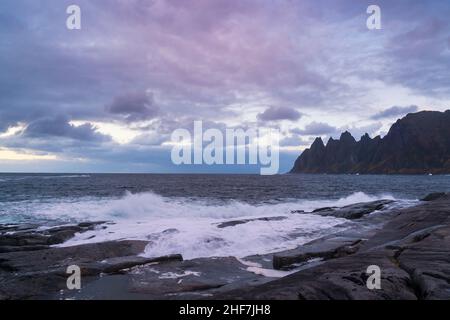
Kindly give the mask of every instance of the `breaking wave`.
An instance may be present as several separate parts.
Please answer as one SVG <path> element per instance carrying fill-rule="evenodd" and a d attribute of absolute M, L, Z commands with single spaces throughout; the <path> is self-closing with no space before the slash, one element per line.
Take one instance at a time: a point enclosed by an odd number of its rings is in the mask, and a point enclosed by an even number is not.
<path fill-rule="evenodd" d="M 196 200 L 188 198 L 171 198 L 148 192 L 136 194 L 126 193 L 123 197 L 103 199 L 94 198 L 90 199 L 55 200 L 45 203 L 25 204 L 15 203 L 16 211 L 37 219 L 59 221 L 59 224 L 87 221 L 109 221 L 106 227 L 80 234 L 62 245 L 68 246 L 88 243 L 123 239 L 146 240 L 150 242 L 145 251 L 144 256 L 157 256 L 180 253 L 187 259 L 200 257 L 227 256 L 243 257 L 254 254 L 262 254 L 292 248 L 328 234 L 341 230 L 343 223 L 349 221 L 332 217 L 324 217 L 313 214 L 291 214 L 295 210 L 303 210 L 309 212 L 317 208 L 333 206 L 343 206 L 359 202 L 366 202 L 381 199 L 394 199 L 388 195 L 372 196 L 359 192 L 340 199 L 318 200 L 287 200 L 283 203 L 254 205 L 236 201 L 230 201 L 220 204 L 206 200 Z M 222 228 L 217 227 L 221 223 L 236 220 L 247 220 L 242 223 Z M 273 220 L 257 220 L 262 217 L 277 217 Z"/>

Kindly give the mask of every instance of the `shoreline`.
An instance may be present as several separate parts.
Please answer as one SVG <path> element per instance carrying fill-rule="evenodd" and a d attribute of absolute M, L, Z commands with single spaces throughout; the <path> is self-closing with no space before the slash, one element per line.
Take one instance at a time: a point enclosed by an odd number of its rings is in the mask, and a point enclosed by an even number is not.
<path fill-rule="evenodd" d="M 346 218 L 351 226 L 335 233 L 317 239 L 291 250 L 262 255 L 255 255 L 243 258 L 227 257 L 184 260 L 181 255 L 146 258 L 140 256 L 148 242 L 135 240 L 101 242 L 70 247 L 54 247 L 72 238 L 77 233 L 103 227 L 106 222 L 90 222 L 38 231 L 32 226 L 0 226 L 0 299 L 234 299 L 431 299 L 450 298 L 450 282 L 444 270 L 450 270 L 450 262 L 444 258 L 450 254 L 450 220 L 450 194 L 440 194 L 427 197 L 426 201 L 410 208 L 383 210 L 394 201 L 377 201 L 338 208 L 324 208 L 315 210 L 315 214 Z M 382 271 L 382 290 L 371 291 L 366 288 L 364 272 L 368 265 L 379 264 Z M 78 291 L 68 291 L 66 285 L 66 267 L 74 264 L 80 266 L 82 273 L 82 289 Z M 220 227 L 230 227 L 248 221 L 230 221 Z M 294 212 L 291 214 L 302 214 L 306 212 Z"/>

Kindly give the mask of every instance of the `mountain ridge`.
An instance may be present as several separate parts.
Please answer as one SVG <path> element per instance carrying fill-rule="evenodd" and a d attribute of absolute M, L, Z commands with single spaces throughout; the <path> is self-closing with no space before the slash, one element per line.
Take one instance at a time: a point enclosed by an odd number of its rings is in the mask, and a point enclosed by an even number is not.
<path fill-rule="evenodd" d="M 325 145 L 321 137 L 316 138 L 311 147 L 305 150 L 297 159 L 290 173 L 316 173 L 385 174 L 450 174 L 450 109 L 444 112 L 432 111 L 423 111 L 409 114 L 394 123 L 385 137 L 378 136 L 371 138 L 367 133 L 358 141 L 347 131 L 343 132 L 338 140 L 330 138 Z"/>

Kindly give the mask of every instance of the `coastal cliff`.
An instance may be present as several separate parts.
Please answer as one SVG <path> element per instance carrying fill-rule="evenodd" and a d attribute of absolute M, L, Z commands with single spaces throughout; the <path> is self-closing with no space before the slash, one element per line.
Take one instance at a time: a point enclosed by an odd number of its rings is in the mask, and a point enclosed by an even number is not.
<path fill-rule="evenodd" d="M 367 133 L 358 141 L 348 132 L 342 133 L 339 140 L 330 138 L 326 146 L 320 137 L 316 139 L 309 149 L 305 150 L 296 161 L 290 173 L 332 173 L 390 174 L 450 174 L 450 110 L 443 112 L 426 111 L 409 114 L 392 125 L 387 135 L 382 138 L 378 136 L 372 139 Z"/>

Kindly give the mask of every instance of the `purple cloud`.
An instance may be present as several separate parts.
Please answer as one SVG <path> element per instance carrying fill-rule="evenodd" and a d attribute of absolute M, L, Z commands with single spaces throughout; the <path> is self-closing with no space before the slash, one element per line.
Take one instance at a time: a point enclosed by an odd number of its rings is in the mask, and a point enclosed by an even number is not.
<path fill-rule="evenodd" d="M 114 99 L 111 104 L 106 107 L 107 111 L 112 114 L 116 114 L 125 117 L 126 121 L 130 122 L 146 120 L 153 118 L 157 116 L 159 112 L 159 108 L 155 105 L 153 100 L 153 96 L 147 93 L 143 92 L 133 92 L 123 95 L 119 96 Z"/>
<path fill-rule="evenodd" d="M 70 125 L 68 118 L 63 115 L 57 115 L 57 116 L 38 119 L 30 123 L 20 134 L 26 138 L 26 139 L 33 138 L 45 139 L 49 137 L 66 138 L 83 141 L 94 142 L 103 142 L 110 141 L 110 137 L 97 132 L 95 127 L 92 124 L 88 123 L 78 126 Z"/>
<path fill-rule="evenodd" d="M 302 135 L 316 135 L 316 136 L 329 134 L 333 134 L 339 131 L 338 130 L 338 129 L 326 123 L 318 122 L 314 122 L 307 124 L 304 129 L 295 129 L 291 131 L 293 132 Z"/>
<path fill-rule="evenodd" d="M 408 106 L 402 107 L 398 106 L 394 106 L 379 112 L 373 115 L 371 118 L 375 120 L 379 120 L 389 118 L 400 117 L 405 115 L 409 113 L 417 112 L 419 107 L 415 106 Z"/>
<path fill-rule="evenodd" d="M 263 112 L 257 115 L 258 120 L 263 121 L 270 121 L 287 120 L 294 121 L 299 120 L 302 116 L 302 114 L 296 110 L 292 108 L 286 107 L 274 107 L 272 106 L 267 109 Z"/>

